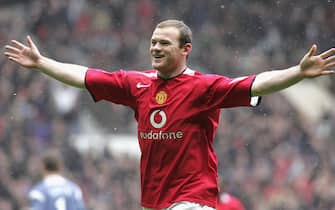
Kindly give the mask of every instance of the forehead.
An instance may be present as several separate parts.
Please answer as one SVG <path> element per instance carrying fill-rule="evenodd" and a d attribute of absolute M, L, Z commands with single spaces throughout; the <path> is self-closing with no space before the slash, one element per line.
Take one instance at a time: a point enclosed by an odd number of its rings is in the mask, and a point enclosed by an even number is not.
<path fill-rule="evenodd" d="M 163 28 L 156 28 L 153 33 L 152 36 L 151 40 L 161 40 L 161 39 L 173 41 L 178 41 L 180 36 L 180 33 L 178 29 L 174 27 L 165 27 Z"/>

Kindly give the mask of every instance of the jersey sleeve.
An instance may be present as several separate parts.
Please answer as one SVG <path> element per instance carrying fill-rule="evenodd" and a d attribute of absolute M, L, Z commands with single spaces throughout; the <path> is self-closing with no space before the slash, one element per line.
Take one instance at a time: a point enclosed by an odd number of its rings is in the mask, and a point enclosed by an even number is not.
<path fill-rule="evenodd" d="M 121 70 L 116 72 L 109 72 L 97 69 L 89 69 L 86 74 L 85 79 L 85 85 L 87 89 L 95 101 L 106 100 L 115 103 L 124 105 L 131 106 L 135 103 L 134 97 L 131 97 L 129 84 L 127 80 L 127 76 L 126 72 Z"/>
<path fill-rule="evenodd" d="M 219 108 L 226 108 L 242 106 L 256 106 L 260 103 L 261 97 L 251 97 L 251 90 L 252 84 L 256 76 L 254 75 L 242 77 L 235 78 L 231 78 L 215 75 L 208 77 L 210 81 L 210 86 L 208 96 L 208 100 L 209 104 Z"/>

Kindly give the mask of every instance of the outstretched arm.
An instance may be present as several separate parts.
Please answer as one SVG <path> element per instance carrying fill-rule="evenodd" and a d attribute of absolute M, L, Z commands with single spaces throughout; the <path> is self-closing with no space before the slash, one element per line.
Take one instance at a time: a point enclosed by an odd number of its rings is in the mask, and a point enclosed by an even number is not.
<path fill-rule="evenodd" d="M 26 37 L 28 46 L 27 46 L 18 41 L 14 40 L 11 41 L 12 45 L 6 45 L 5 48 L 6 50 L 4 54 L 10 60 L 26 68 L 35 69 L 50 76 L 51 77 L 69 85 L 81 88 L 85 88 L 85 75 L 88 68 L 87 67 L 73 64 L 61 63 L 41 55 L 38 49 L 32 40 L 29 36 Z"/>
<path fill-rule="evenodd" d="M 252 86 L 251 92 L 252 96 L 260 96 L 268 94 L 279 91 L 297 83 L 298 82 L 306 78 L 312 78 L 317 77 L 323 75 L 333 74 L 335 72 L 331 70 L 335 65 L 335 48 L 330 49 L 318 55 L 315 55 L 317 49 L 316 45 L 313 45 L 307 54 L 300 61 L 299 65 L 291 67 L 287 69 L 281 70 L 268 71 L 258 74 Z"/>

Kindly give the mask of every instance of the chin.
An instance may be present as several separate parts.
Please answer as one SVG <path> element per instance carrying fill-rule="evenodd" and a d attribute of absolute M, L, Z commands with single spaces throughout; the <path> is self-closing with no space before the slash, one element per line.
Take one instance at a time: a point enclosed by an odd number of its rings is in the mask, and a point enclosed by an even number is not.
<path fill-rule="evenodd" d="M 156 64 L 152 64 L 152 67 L 157 70 L 160 70 L 163 66 L 164 65 Z"/>

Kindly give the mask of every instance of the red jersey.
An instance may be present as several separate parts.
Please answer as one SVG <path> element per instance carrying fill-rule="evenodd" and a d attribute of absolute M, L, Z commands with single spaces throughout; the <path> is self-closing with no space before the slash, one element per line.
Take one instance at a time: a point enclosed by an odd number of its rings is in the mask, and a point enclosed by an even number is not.
<path fill-rule="evenodd" d="M 259 100 L 251 100 L 251 86 L 255 76 L 251 76 L 232 79 L 223 76 L 204 74 L 188 69 L 176 77 L 167 80 L 159 78 L 156 70 L 138 71 L 118 71 L 112 73 L 94 69 L 88 69 L 85 80 L 86 86 L 95 101 L 105 100 L 131 107 L 135 113 L 135 117 L 138 123 L 138 137 L 141 153 L 140 167 L 141 183 L 141 203 L 143 207 L 157 209 L 166 208 L 177 201 L 187 201 L 209 206 L 215 208 L 218 195 L 217 159 L 213 149 L 213 141 L 219 120 L 220 108 L 256 105 Z"/>
<path fill-rule="evenodd" d="M 245 209 L 242 203 L 239 199 L 234 196 L 229 194 L 230 193 L 223 193 L 220 197 L 219 201 L 218 202 L 217 210 L 245 210 Z"/>

